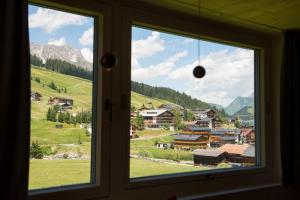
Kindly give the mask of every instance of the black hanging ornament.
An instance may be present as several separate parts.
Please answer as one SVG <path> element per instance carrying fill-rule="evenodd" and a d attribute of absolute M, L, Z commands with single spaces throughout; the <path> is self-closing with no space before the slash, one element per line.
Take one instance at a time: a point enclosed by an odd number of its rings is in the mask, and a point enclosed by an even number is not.
<path fill-rule="evenodd" d="M 206 72 L 205 68 L 203 66 L 199 65 L 195 67 L 193 71 L 193 75 L 197 78 L 203 78 L 205 76 Z"/>

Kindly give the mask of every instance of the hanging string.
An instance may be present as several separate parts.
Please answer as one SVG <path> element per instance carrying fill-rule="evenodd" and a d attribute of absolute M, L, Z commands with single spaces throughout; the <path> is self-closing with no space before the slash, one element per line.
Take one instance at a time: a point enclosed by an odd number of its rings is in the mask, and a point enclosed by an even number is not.
<path fill-rule="evenodd" d="M 199 30 L 198 39 L 198 60 L 199 64 L 195 67 L 193 71 L 193 75 L 197 78 L 203 78 L 205 76 L 206 72 L 205 68 L 202 65 L 201 67 L 200 60 L 200 52 L 201 54 L 200 49 L 201 51 L 200 46 L 201 48 L 200 41 L 201 37 L 200 32 Z M 199 22 L 200 20 L 200 14 L 201 4 L 201 0 L 198 0 L 198 10 Z"/>
<path fill-rule="evenodd" d="M 200 66 L 200 40 L 201 36 L 199 32 L 198 37 L 198 60 Z M 200 20 L 200 12 L 201 4 L 201 0 L 198 0 L 198 16 Z"/>

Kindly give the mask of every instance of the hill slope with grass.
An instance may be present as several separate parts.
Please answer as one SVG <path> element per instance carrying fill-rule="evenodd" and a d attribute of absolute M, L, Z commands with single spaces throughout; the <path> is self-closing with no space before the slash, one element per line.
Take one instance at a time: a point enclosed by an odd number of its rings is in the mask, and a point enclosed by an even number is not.
<path fill-rule="evenodd" d="M 31 141 L 37 141 L 41 144 L 77 144 L 80 137 L 81 142 L 90 142 L 90 138 L 86 136 L 86 129 L 79 129 L 79 123 L 74 128 L 74 125 L 64 123 L 64 129 L 56 129 L 55 126 L 58 122 L 46 121 L 46 113 L 51 105 L 47 104 L 49 99 L 55 97 L 71 98 L 74 102 L 72 109 L 68 112 L 73 113 L 81 112 L 83 110 L 92 110 L 92 82 L 89 80 L 59 73 L 39 67 L 31 66 L 31 88 L 32 92 L 39 92 L 42 96 L 41 101 L 32 101 L 31 106 Z M 148 97 L 131 91 L 131 102 L 136 108 L 143 107 L 141 105 L 158 107 L 162 104 L 172 104 L 172 103 L 164 100 Z M 57 88 L 56 90 L 48 86 L 53 82 Z"/>

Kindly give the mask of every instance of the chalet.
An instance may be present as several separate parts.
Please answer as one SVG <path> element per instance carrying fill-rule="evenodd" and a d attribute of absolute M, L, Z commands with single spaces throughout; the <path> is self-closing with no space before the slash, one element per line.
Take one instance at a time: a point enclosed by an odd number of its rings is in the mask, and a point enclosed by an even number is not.
<path fill-rule="evenodd" d="M 192 111 L 194 115 L 197 120 L 202 119 L 207 117 L 209 118 L 213 118 L 217 117 L 217 113 L 212 109 L 193 109 L 190 111 Z"/>
<path fill-rule="evenodd" d="M 218 117 L 212 118 L 207 117 L 203 118 L 199 120 L 195 123 L 195 126 L 204 127 L 214 128 L 218 128 L 221 127 L 221 121 Z"/>
<path fill-rule="evenodd" d="M 201 164 L 206 165 L 217 165 L 222 162 L 224 161 L 232 163 L 238 163 L 241 165 L 239 166 L 246 165 L 250 165 L 255 163 L 255 148 L 253 145 L 243 144 L 245 145 L 235 144 L 225 144 L 225 145 L 219 148 L 211 149 L 198 149 L 194 150 L 192 154 L 193 154 L 194 164 L 197 165 Z"/>
<path fill-rule="evenodd" d="M 244 143 L 251 143 L 251 144 L 255 143 L 255 133 L 254 129 L 250 128 L 245 128 L 241 129 L 241 141 Z"/>
<path fill-rule="evenodd" d="M 149 127 L 156 127 L 160 128 L 167 124 L 167 125 L 172 126 L 174 125 L 174 114 L 171 112 L 170 111 L 161 109 L 162 110 L 145 110 L 141 112 L 140 113 L 144 120 L 144 126 Z"/>
<path fill-rule="evenodd" d="M 254 145 L 250 145 L 243 153 L 241 156 L 243 157 L 243 163 L 245 163 L 245 165 L 250 164 L 256 163 L 255 162 L 255 147 Z"/>
<path fill-rule="evenodd" d="M 72 106 L 68 103 L 59 103 L 55 105 L 59 105 L 60 107 L 60 111 L 65 111 L 69 109 L 72 109 Z"/>
<path fill-rule="evenodd" d="M 55 105 L 63 104 L 67 104 L 71 106 L 73 106 L 73 99 L 67 98 L 57 97 L 51 98 L 51 96 L 48 102 L 48 104 Z"/>
<path fill-rule="evenodd" d="M 209 136 L 207 135 L 197 135 L 189 134 L 191 135 L 185 134 L 176 134 L 174 138 L 174 139 L 173 143 L 175 148 L 180 149 L 191 149 L 191 147 L 196 147 L 201 149 L 203 148 L 207 148 L 208 143 L 209 139 Z"/>
<path fill-rule="evenodd" d="M 41 101 L 42 97 L 42 95 L 40 93 L 36 92 L 31 92 L 31 101 Z"/>
<path fill-rule="evenodd" d="M 210 146 L 213 147 L 219 147 L 225 144 L 234 144 L 240 141 L 240 129 L 228 129 L 221 128 L 217 129 L 212 129 L 211 133 L 210 142 Z"/>
<path fill-rule="evenodd" d="M 246 151 L 249 147 L 251 145 L 245 144 L 226 144 L 222 146 L 221 145 L 220 149 L 226 152 L 227 152 L 227 160 L 228 162 L 237 163 L 243 163 L 244 161 L 244 159 L 243 154 L 248 155 L 248 151 L 247 154 Z M 250 152 L 249 152 L 250 154 L 252 153 Z"/>
<path fill-rule="evenodd" d="M 187 127 L 181 132 L 175 135 L 173 143 L 175 148 L 185 149 L 189 149 L 192 147 L 203 148 L 207 148 L 209 141 L 210 133 L 211 129 L 206 127 Z"/>
<path fill-rule="evenodd" d="M 157 148 L 161 148 L 166 149 L 171 147 L 171 144 L 169 143 L 161 143 L 159 141 L 156 145 Z"/>
<path fill-rule="evenodd" d="M 218 149 L 197 149 L 192 152 L 194 161 L 194 165 L 217 165 L 225 160 L 226 160 L 226 156 L 227 154 L 224 150 Z"/>

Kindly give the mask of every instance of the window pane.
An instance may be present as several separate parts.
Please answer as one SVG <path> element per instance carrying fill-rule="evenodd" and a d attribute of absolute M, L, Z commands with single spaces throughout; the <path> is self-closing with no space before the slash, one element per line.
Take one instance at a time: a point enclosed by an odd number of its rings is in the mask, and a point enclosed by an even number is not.
<path fill-rule="evenodd" d="M 130 177 L 134 178 L 157 175 L 228 168 L 256 166 L 255 145 L 255 106 L 254 83 L 255 79 L 254 50 L 246 49 L 217 43 L 194 39 L 137 27 L 132 27 L 131 95 L 130 158 Z M 206 69 L 206 75 L 202 78 L 194 78 L 193 69 L 200 64 Z"/>
<path fill-rule="evenodd" d="M 29 20 L 30 42 L 31 66 L 31 134 L 30 157 L 30 166 L 29 189 L 37 189 L 76 184 L 91 183 L 91 142 L 92 138 L 93 98 L 93 66 L 94 18 L 56 10 L 29 5 Z"/>

